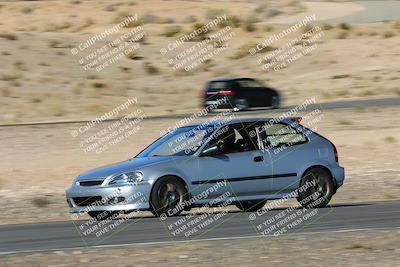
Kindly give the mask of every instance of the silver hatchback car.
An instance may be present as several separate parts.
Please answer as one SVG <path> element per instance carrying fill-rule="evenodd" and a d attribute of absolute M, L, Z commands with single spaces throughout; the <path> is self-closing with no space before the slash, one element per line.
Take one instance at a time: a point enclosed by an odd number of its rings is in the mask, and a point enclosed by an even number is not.
<path fill-rule="evenodd" d="M 344 168 L 339 165 L 336 147 L 329 140 L 301 125 L 301 117 L 279 119 L 240 119 L 228 121 L 211 121 L 177 128 L 158 139 L 133 158 L 123 162 L 89 171 L 78 176 L 66 193 L 67 200 L 71 213 L 86 213 L 100 220 L 116 213 L 125 213 L 141 210 L 149 210 L 157 216 L 170 216 L 179 214 L 183 210 L 189 210 L 194 207 L 224 203 L 232 204 L 244 211 L 254 211 L 262 208 L 267 200 L 285 198 L 297 198 L 302 206 L 308 208 L 326 206 L 339 187 L 344 184 Z"/>

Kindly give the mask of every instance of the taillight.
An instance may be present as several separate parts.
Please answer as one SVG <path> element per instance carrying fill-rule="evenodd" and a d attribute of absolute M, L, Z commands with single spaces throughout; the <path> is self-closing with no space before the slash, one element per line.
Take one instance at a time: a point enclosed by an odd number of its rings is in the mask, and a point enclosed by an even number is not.
<path fill-rule="evenodd" d="M 294 119 L 296 123 L 300 124 L 302 120 L 302 117 L 297 117 Z"/>
<path fill-rule="evenodd" d="M 334 152 L 335 160 L 338 164 L 339 163 L 338 160 L 338 152 L 336 146 L 331 142 L 330 142 L 332 146 Z"/>
<path fill-rule="evenodd" d="M 218 92 L 220 95 L 234 95 L 235 94 L 234 91 L 228 90 L 222 90 Z"/>

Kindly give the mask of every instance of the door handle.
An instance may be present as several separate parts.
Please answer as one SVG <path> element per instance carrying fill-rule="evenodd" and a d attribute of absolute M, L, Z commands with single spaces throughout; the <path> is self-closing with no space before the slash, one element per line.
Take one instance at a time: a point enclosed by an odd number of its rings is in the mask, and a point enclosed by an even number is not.
<path fill-rule="evenodd" d="M 262 156 L 258 156 L 254 157 L 253 161 L 254 159 L 254 162 L 260 162 L 264 160 L 264 157 Z"/>

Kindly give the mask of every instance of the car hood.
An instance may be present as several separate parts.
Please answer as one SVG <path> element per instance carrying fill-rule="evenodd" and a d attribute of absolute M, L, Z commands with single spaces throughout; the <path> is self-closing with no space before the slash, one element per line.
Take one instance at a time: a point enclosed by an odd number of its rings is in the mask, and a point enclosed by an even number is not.
<path fill-rule="evenodd" d="M 173 160 L 173 157 L 145 157 L 141 158 L 133 158 L 133 159 L 117 163 L 105 166 L 91 170 L 79 175 L 76 180 L 86 180 L 96 178 L 105 178 L 111 175 L 132 171 L 142 168 L 149 165 Z"/>

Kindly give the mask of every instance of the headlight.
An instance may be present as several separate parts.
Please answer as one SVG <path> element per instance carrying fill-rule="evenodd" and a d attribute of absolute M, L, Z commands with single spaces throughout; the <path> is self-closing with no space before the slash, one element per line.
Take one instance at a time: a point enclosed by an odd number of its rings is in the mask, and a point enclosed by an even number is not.
<path fill-rule="evenodd" d="M 143 175 L 141 172 L 137 171 L 136 172 L 124 173 L 117 176 L 113 177 L 109 183 L 109 185 L 134 185 L 139 183 L 143 181 Z"/>

